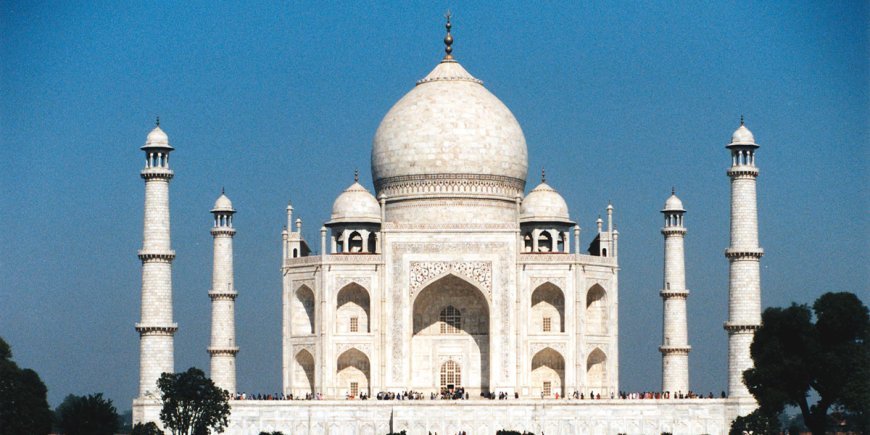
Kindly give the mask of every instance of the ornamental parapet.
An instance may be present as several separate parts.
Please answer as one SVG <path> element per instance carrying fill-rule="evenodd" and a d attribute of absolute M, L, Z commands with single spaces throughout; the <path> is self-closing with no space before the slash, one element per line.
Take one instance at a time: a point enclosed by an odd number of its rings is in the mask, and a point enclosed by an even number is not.
<path fill-rule="evenodd" d="M 221 292 L 213 291 L 209 291 L 208 296 L 213 300 L 235 300 L 238 295 L 237 291 L 219 291 Z"/>
<path fill-rule="evenodd" d="M 309 256 L 293 258 L 288 258 L 284 260 L 284 267 L 291 267 L 317 265 L 352 264 L 379 265 L 383 265 L 383 256 L 380 254 L 357 253 L 359 254 L 333 254 Z"/>
<path fill-rule="evenodd" d="M 727 331 L 732 333 L 737 332 L 752 332 L 760 328 L 761 325 L 757 324 L 745 324 L 741 323 L 725 322 L 723 328 Z"/>
<path fill-rule="evenodd" d="M 423 196 L 431 198 L 444 196 L 457 197 L 467 196 L 478 197 L 490 197 L 512 201 L 522 194 L 525 186 L 525 181 L 517 178 L 503 176 L 483 174 L 421 174 L 392 177 L 375 180 L 375 186 L 378 196 L 385 193 L 389 202 L 420 197 Z"/>
<path fill-rule="evenodd" d="M 213 236 L 224 235 L 232 236 L 236 233 L 236 229 L 231 227 L 214 227 L 212 228 L 211 228 L 210 232 Z"/>
<path fill-rule="evenodd" d="M 733 260 L 735 259 L 750 258 L 758 259 L 762 257 L 765 251 L 761 248 L 728 248 L 725 252 L 726 258 Z"/>
<path fill-rule="evenodd" d="M 673 297 L 678 298 L 687 298 L 690 292 L 688 289 L 679 290 L 662 289 L 659 294 L 664 298 L 669 298 Z"/>
<path fill-rule="evenodd" d="M 664 235 L 685 235 L 687 231 L 687 229 L 683 227 L 666 227 L 661 229 L 661 233 Z"/>
<path fill-rule="evenodd" d="M 505 231 L 519 231 L 519 226 L 515 223 L 487 223 L 483 222 L 479 223 L 474 222 L 458 223 L 427 223 L 387 222 L 382 224 L 382 230 L 387 231 L 409 231 L 432 232 L 442 232 L 446 231 L 457 232 Z"/>
<path fill-rule="evenodd" d="M 752 166 L 735 166 L 727 169 L 727 176 L 734 178 L 756 178 L 759 174 L 759 168 Z"/>
<path fill-rule="evenodd" d="M 659 351 L 664 355 L 687 355 L 691 350 L 691 346 L 685 345 L 687 346 L 660 346 Z"/>
<path fill-rule="evenodd" d="M 550 253 L 520 253 L 518 256 L 518 264 L 566 264 L 589 265 L 617 267 L 618 263 L 616 257 L 607 257 L 582 254 Z"/>
<path fill-rule="evenodd" d="M 175 257 L 175 250 L 160 251 L 138 250 L 138 256 L 142 262 L 171 262 Z"/>
<path fill-rule="evenodd" d="M 136 323 L 135 328 L 140 334 L 140 336 L 145 335 L 163 335 L 172 336 L 178 329 L 177 323 L 175 323 L 164 325 L 152 325 L 140 323 Z"/>
<path fill-rule="evenodd" d="M 234 356 L 239 353 L 239 347 L 208 347 L 207 352 L 212 356 L 221 355 Z"/>
<path fill-rule="evenodd" d="M 140 174 L 142 178 L 146 180 L 157 179 L 163 179 L 168 180 L 173 179 L 174 173 L 171 169 L 156 167 L 152 167 L 141 170 Z"/>

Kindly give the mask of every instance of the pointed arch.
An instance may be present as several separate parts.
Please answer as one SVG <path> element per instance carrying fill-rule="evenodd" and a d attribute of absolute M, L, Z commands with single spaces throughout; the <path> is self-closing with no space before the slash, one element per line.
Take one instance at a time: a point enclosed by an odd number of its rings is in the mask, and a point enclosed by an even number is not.
<path fill-rule="evenodd" d="M 608 328 L 607 291 L 599 284 L 595 284 L 587 291 L 585 317 L 586 319 L 586 329 L 588 334 L 602 335 L 607 333 Z"/>
<path fill-rule="evenodd" d="M 539 233 L 538 239 L 538 252 L 553 252 L 554 244 L 553 238 L 549 231 L 544 230 Z"/>
<path fill-rule="evenodd" d="M 529 253 L 533 251 L 533 242 L 532 233 L 527 231 L 523 237 L 523 240 L 524 252 Z"/>
<path fill-rule="evenodd" d="M 607 370 L 607 358 L 605 353 L 600 348 L 596 347 L 589 355 L 587 358 L 587 371 L 586 382 L 588 390 L 597 392 L 600 394 L 607 391 L 607 381 L 608 377 Z"/>
<path fill-rule="evenodd" d="M 356 348 L 350 348 L 339 355 L 337 359 L 336 368 L 336 380 L 338 388 L 347 394 L 351 394 L 357 396 L 361 393 L 365 393 L 370 396 L 370 361 L 367 355 Z"/>
<path fill-rule="evenodd" d="M 363 237 L 359 231 L 352 231 L 348 236 L 348 253 L 359 253 L 363 252 Z"/>
<path fill-rule="evenodd" d="M 315 390 L 315 367 L 313 355 L 307 349 L 302 349 L 294 356 L 293 381 L 293 394 L 297 397 L 303 397 L 307 394 L 313 395 Z"/>
<path fill-rule="evenodd" d="M 440 380 L 439 384 L 441 390 L 452 390 L 463 385 L 462 382 L 461 366 L 452 359 L 449 359 L 440 365 Z"/>
<path fill-rule="evenodd" d="M 538 286 L 532 293 L 531 298 L 531 330 L 537 333 L 559 333 L 565 331 L 565 302 L 564 293 L 561 288 L 548 281 Z"/>
<path fill-rule="evenodd" d="M 554 397 L 558 393 L 560 397 L 564 397 L 565 393 L 565 364 L 564 357 L 557 351 L 549 347 L 546 347 L 535 354 L 532 359 L 531 370 L 531 376 L 533 388 L 539 389 L 539 394 L 543 393 L 545 397 Z"/>
<path fill-rule="evenodd" d="M 337 333 L 366 333 L 370 332 L 370 296 L 368 290 L 356 282 L 351 282 L 340 289 L 336 297 L 336 320 L 335 324 Z"/>
<path fill-rule="evenodd" d="M 461 384 L 472 396 L 489 390 L 490 365 L 489 341 L 490 316 L 488 303 L 482 291 L 462 276 L 447 274 L 427 285 L 418 294 L 413 303 L 411 347 L 411 388 L 424 390 L 440 389 L 442 363 L 449 358 L 461 367 Z"/>
<path fill-rule="evenodd" d="M 294 293 L 292 307 L 292 325 L 293 335 L 310 335 L 315 333 L 315 298 L 313 290 L 306 285 L 301 285 Z"/>

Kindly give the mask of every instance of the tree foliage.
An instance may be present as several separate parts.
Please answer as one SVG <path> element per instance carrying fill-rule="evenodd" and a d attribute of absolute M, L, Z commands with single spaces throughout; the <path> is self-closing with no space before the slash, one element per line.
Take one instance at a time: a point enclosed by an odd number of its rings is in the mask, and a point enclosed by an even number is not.
<path fill-rule="evenodd" d="M 744 372 L 744 382 L 759 404 L 761 413 L 770 416 L 779 414 L 787 404 L 800 408 L 806 426 L 815 434 L 823 434 L 828 420 L 828 411 L 833 408 L 852 413 L 866 424 L 870 403 L 870 317 L 866 306 L 853 293 L 826 293 L 816 300 L 811 310 L 807 305 L 794 304 L 787 308 L 769 308 L 762 314 L 762 326 L 756 332 L 751 348 L 754 367 Z M 819 397 L 814 405 L 807 400 L 811 397 Z"/>
<path fill-rule="evenodd" d="M 734 420 L 729 431 L 729 435 L 742 435 L 747 433 L 754 434 L 777 434 L 781 433 L 780 429 L 780 425 L 777 419 L 767 415 L 758 408 L 755 411 L 745 416 L 741 416 Z"/>
<path fill-rule="evenodd" d="M 120 427 L 119 415 L 111 400 L 103 398 L 101 393 L 83 396 L 68 395 L 56 410 L 55 415 L 58 426 L 64 435 L 111 435 L 117 432 Z"/>
<path fill-rule="evenodd" d="M 160 417 L 165 427 L 171 430 L 174 435 L 208 434 L 213 430 L 219 433 L 227 426 L 230 412 L 228 392 L 216 386 L 212 380 L 205 376 L 202 370 L 193 367 L 182 373 L 163 373 L 158 381 L 158 385 L 163 403 Z"/>
<path fill-rule="evenodd" d="M 47 434 L 51 431 L 52 415 L 46 397 L 47 389 L 36 372 L 29 369 L 21 369 L 12 359 L 11 349 L 7 342 L 0 337 L 0 435 L 35 434 Z"/>
<path fill-rule="evenodd" d="M 157 425 L 153 422 L 148 422 L 144 424 L 142 423 L 137 423 L 132 429 L 131 435 L 165 435 L 163 431 L 159 429 Z"/>

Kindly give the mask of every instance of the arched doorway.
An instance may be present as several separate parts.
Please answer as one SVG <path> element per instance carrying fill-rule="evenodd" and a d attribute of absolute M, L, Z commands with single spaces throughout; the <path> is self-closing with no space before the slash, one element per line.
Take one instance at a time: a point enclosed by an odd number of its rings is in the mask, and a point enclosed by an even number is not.
<path fill-rule="evenodd" d="M 534 390 L 543 397 L 556 397 L 556 393 L 560 397 L 564 397 L 565 393 L 564 389 L 565 383 L 565 364 L 563 356 L 558 352 L 551 348 L 547 347 L 536 353 L 532 360 L 531 375 L 532 385 Z"/>
<path fill-rule="evenodd" d="M 410 373 L 412 387 L 420 391 L 441 391 L 441 376 L 459 376 L 462 385 L 469 394 L 476 395 L 489 389 L 489 309 L 487 299 L 476 286 L 455 275 L 446 275 L 423 288 L 417 295 L 413 303 L 413 334 L 411 338 Z M 451 371 L 445 367 L 446 361 L 452 361 L 451 367 L 459 371 Z"/>
<path fill-rule="evenodd" d="M 336 372 L 336 381 L 339 391 L 346 395 L 353 397 L 358 397 L 362 393 L 370 395 L 369 387 L 370 383 L 370 362 L 368 357 L 362 352 L 355 348 L 351 348 L 341 354 L 337 359 Z"/>

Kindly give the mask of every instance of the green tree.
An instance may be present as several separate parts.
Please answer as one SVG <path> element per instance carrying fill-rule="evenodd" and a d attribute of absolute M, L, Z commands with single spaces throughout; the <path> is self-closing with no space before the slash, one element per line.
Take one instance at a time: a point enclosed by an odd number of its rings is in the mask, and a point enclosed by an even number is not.
<path fill-rule="evenodd" d="M 811 311 L 808 306 L 794 304 L 787 308 L 769 308 L 762 314 L 762 325 L 756 332 L 751 348 L 754 367 L 744 372 L 744 382 L 759 403 L 760 412 L 768 416 L 778 415 L 786 405 L 797 406 L 801 411 L 805 423 L 814 435 L 823 434 L 828 422 L 828 411 L 832 408 L 855 414 L 866 427 L 870 397 L 870 320 L 867 307 L 853 293 L 826 293 L 816 300 Z M 819 397 L 815 403 L 809 403 L 809 397 Z"/>
<path fill-rule="evenodd" d="M 130 435 L 164 435 L 164 432 L 158 428 L 158 426 L 153 422 L 144 423 L 138 423 L 133 427 Z"/>
<path fill-rule="evenodd" d="M 757 434 L 778 434 L 781 432 L 778 420 L 767 415 L 759 409 L 745 416 L 741 416 L 734 420 L 729 431 L 729 435 L 742 435 L 746 433 Z"/>
<path fill-rule="evenodd" d="M 193 367 L 182 373 L 163 373 L 158 381 L 158 385 L 163 403 L 160 417 L 165 427 L 171 430 L 174 435 L 209 434 L 212 429 L 220 434 L 227 425 L 230 412 L 228 392 L 218 387 L 199 369 Z"/>
<path fill-rule="evenodd" d="M 55 411 L 57 424 L 62 433 L 66 435 L 112 435 L 120 429 L 120 420 L 116 409 L 110 399 L 104 399 L 100 393 L 84 396 L 68 395 Z"/>
<path fill-rule="evenodd" d="M 29 369 L 21 369 L 12 359 L 11 349 L 7 342 L 0 337 L 0 435 L 35 434 L 35 435 L 48 434 L 51 430 L 52 416 L 46 397 L 47 389 L 36 372 Z"/>

